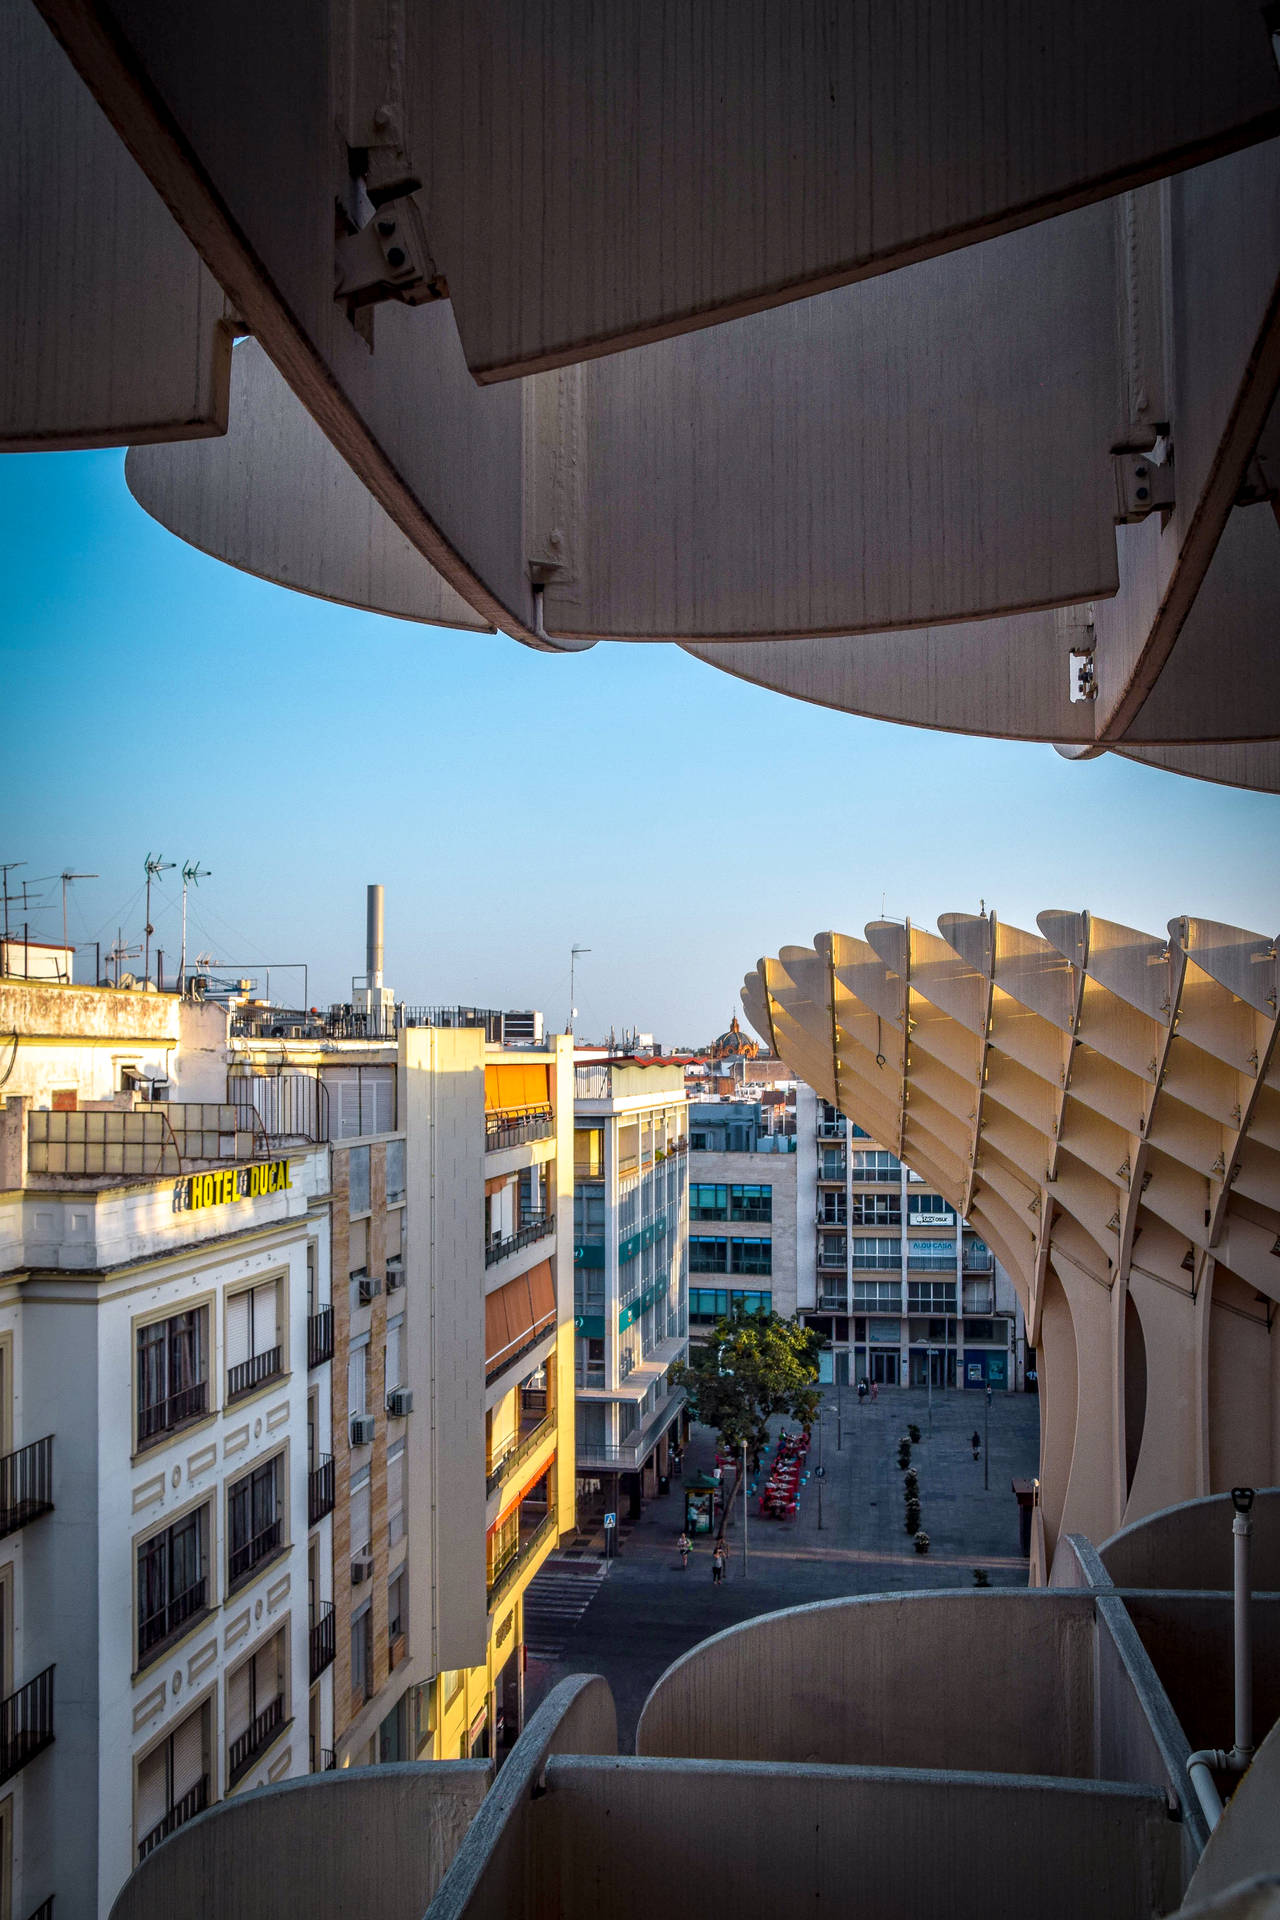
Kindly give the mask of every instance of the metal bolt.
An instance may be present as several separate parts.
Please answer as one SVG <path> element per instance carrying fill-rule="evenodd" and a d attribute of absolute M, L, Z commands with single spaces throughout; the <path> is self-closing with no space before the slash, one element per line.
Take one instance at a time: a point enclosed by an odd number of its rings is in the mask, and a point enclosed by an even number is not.
<path fill-rule="evenodd" d="M 387 250 L 387 260 L 392 267 L 398 269 L 405 265 L 406 257 L 402 248 L 393 247 Z"/>
<path fill-rule="evenodd" d="M 1140 500 L 1146 500 L 1149 496 L 1149 490 L 1144 487 L 1139 487 L 1136 491 L 1136 497 Z"/>
<path fill-rule="evenodd" d="M 385 218 L 379 220 L 377 224 L 377 229 L 380 234 L 385 237 L 392 235 L 396 230 L 396 224 L 394 219 Z"/>
<path fill-rule="evenodd" d="M 373 118 L 373 125 L 380 129 L 385 129 L 390 125 L 393 119 L 393 111 L 391 107 L 384 104 L 374 111 Z"/>

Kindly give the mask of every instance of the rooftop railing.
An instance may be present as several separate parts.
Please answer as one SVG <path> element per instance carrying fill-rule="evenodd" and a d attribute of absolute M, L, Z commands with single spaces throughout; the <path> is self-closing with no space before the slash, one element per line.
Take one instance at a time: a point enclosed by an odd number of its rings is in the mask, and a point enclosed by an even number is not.
<path fill-rule="evenodd" d="M 70 1177 L 159 1177 L 182 1174 L 194 1165 L 241 1163 L 269 1157 L 270 1148 L 263 1126 L 253 1110 L 228 1102 L 152 1102 L 136 1109 L 92 1108 L 69 1111 L 34 1110 L 28 1114 L 27 1172 Z"/>
<path fill-rule="evenodd" d="M 489 1044 L 503 1044 L 506 1014 L 501 1010 L 464 1006 L 397 1005 L 367 1009 L 348 1003 L 334 1003 L 327 1010 L 245 1006 L 234 1011 L 231 1023 L 231 1036 L 252 1038 L 394 1040 L 402 1030 L 429 1027 L 452 1029 L 483 1028 Z"/>

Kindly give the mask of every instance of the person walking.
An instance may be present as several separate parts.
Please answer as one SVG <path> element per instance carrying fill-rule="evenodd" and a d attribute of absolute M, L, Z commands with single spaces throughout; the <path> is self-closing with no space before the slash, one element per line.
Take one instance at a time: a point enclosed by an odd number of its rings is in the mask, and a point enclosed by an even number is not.
<path fill-rule="evenodd" d="M 870 1395 L 873 1402 L 878 1401 L 878 1383 L 873 1379 L 870 1384 Z"/>
<path fill-rule="evenodd" d="M 976 1462 L 980 1456 L 980 1447 L 981 1443 L 979 1434 L 976 1429 L 971 1436 L 971 1445 L 973 1458 Z"/>
<path fill-rule="evenodd" d="M 687 1568 L 692 1543 L 686 1532 L 682 1532 L 677 1543 L 682 1568 Z"/>
<path fill-rule="evenodd" d="M 717 1541 L 712 1561 L 713 1584 L 719 1584 L 723 1583 L 725 1564 L 725 1549 L 722 1541 Z"/>

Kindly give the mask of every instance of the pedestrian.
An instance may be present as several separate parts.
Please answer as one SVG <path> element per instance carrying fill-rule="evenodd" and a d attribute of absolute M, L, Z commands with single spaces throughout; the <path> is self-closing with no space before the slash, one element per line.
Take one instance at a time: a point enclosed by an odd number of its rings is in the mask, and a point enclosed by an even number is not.
<path fill-rule="evenodd" d="M 723 1583 L 725 1564 L 725 1549 L 722 1541 L 717 1541 L 712 1560 L 713 1584 L 719 1584 Z"/>
<path fill-rule="evenodd" d="M 861 1378 L 858 1383 L 857 1390 L 857 1395 L 859 1404 L 863 1403 L 867 1399 L 868 1393 L 868 1384 L 866 1378 Z"/>
<path fill-rule="evenodd" d="M 873 1379 L 870 1384 L 870 1395 L 873 1402 L 878 1400 L 878 1387 L 877 1382 Z"/>
<path fill-rule="evenodd" d="M 971 1445 L 973 1458 L 976 1462 L 980 1456 L 980 1447 L 981 1443 L 979 1434 L 976 1429 L 971 1436 Z"/>
<path fill-rule="evenodd" d="M 687 1568 L 691 1546 L 691 1542 L 687 1533 L 682 1531 L 677 1544 L 680 1556 L 682 1568 Z"/>

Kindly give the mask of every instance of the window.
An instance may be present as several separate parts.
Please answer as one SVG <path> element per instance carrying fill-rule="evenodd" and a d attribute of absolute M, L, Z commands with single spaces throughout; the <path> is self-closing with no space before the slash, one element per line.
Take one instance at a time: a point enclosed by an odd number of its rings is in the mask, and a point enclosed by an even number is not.
<path fill-rule="evenodd" d="M 141 1666 L 166 1642 L 209 1605 L 208 1551 L 208 1506 L 204 1506 L 137 1546 L 138 1661 Z"/>
<path fill-rule="evenodd" d="M 139 1447 L 208 1411 L 207 1348 L 207 1308 L 197 1308 L 137 1329 L 137 1443 Z"/>
<path fill-rule="evenodd" d="M 442 1684 L 445 1708 L 448 1709 L 456 1700 L 462 1689 L 465 1678 L 464 1670 L 446 1670 L 442 1676 Z"/>
<path fill-rule="evenodd" d="M 706 1151 L 706 1133 L 695 1131 L 690 1133 L 690 1150 L 695 1151 Z"/>
<path fill-rule="evenodd" d="M 898 1182 L 901 1172 L 901 1162 L 893 1153 L 881 1149 L 864 1149 L 853 1151 L 853 1178 L 855 1182 Z"/>
<path fill-rule="evenodd" d="M 283 1529 L 283 1455 L 276 1455 L 230 1485 L 227 1494 L 229 1581 L 233 1587 L 254 1574 L 258 1568 L 275 1556 L 281 1548 Z"/>
<path fill-rule="evenodd" d="M 770 1239 L 752 1239 L 736 1237 L 731 1241 L 732 1259 L 732 1272 L 736 1274 L 770 1274 L 772 1270 L 772 1243 Z"/>
<path fill-rule="evenodd" d="M 735 1221 L 768 1223 L 772 1218 L 772 1186 L 766 1185 L 733 1185 L 730 1190 L 730 1218 Z"/>
<path fill-rule="evenodd" d="M 915 1221 L 943 1224 L 950 1223 L 954 1218 L 953 1211 L 943 1197 L 936 1193 L 913 1193 L 908 1196 L 909 1216 Z"/>
<path fill-rule="evenodd" d="M 910 1313 L 933 1314 L 955 1314 L 955 1282 L 912 1282 L 908 1284 L 908 1309 Z"/>
<path fill-rule="evenodd" d="M 329 1096 L 331 1138 L 340 1141 L 365 1135 L 394 1131 L 396 1115 L 396 1068 L 389 1066 L 326 1069 L 323 1077 Z"/>
<path fill-rule="evenodd" d="M 348 1413 L 351 1418 L 367 1412 L 368 1385 L 368 1341 L 364 1340 L 360 1345 L 350 1348 L 348 1360 Z"/>
<path fill-rule="evenodd" d="M 688 1296 L 690 1321 L 701 1323 L 709 1323 L 726 1316 L 729 1309 L 729 1296 L 726 1290 L 691 1288 Z"/>
<path fill-rule="evenodd" d="M 954 1239 L 909 1239 L 908 1244 L 908 1264 L 910 1268 L 954 1271 L 956 1262 L 956 1247 Z"/>
<path fill-rule="evenodd" d="M 900 1324 L 897 1319 L 869 1318 L 867 1324 L 869 1342 L 896 1345 L 900 1342 Z"/>
<path fill-rule="evenodd" d="M 846 1164 L 843 1148 L 820 1148 L 818 1178 L 825 1181 L 844 1181 L 846 1173 Z"/>
<path fill-rule="evenodd" d="M 209 1706 L 208 1702 L 189 1714 L 159 1745 L 137 1763 L 136 1804 L 137 1856 L 140 1862 L 162 1840 L 209 1804 L 210 1754 Z"/>
<path fill-rule="evenodd" d="M 818 1194 L 818 1224 L 843 1226 L 847 1224 L 846 1202 L 844 1193 L 826 1192 Z"/>
<path fill-rule="evenodd" d="M 839 1233 L 824 1232 L 818 1237 L 817 1256 L 817 1265 L 820 1269 L 844 1271 L 847 1257 L 847 1237 L 843 1232 Z"/>
<path fill-rule="evenodd" d="M 867 1270 L 901 1268 L 901 1242 L 899 1238 L 884 1238 L 855 1236 L 852 1241 L 854 1270 Z"/>
<path fill-rule="evenodd" d="M 390 1710 L 379 1726 L 377 1740 L 377 1756 L 379 1764 L 389 1764 L 408 1760 L 413 1757 L 409 1747 L 409 1691 L 405 1692 Z"/>
<path fill-rule="evenodd" d="M 234 1786 L 250 1769 L 260 1754 L 272 1743 L 285 1721 L 286 1634 L 283 1628 L 230 1673 L 227 1680 L 226 1713 L 228 1787 Z"/>
<path fill-rule="evenodd" d="M 387 1323 L 386 1336 L 384 1390 L 388 1394 L 403 1384 L 403 1342 L 404 1316 L 400 1315 Z"/>
<path fill-rule="evenodd" d="M 388 1639 L 393 1642 L 407 1634 L 407 1581 L 402 1569 L 393 1575 L 388 1584 Z"/>
<path fill-rule="evenodd" d="M 603 1127 L 575 1127 L 574 1138 L 575 1177 L 600 1178 L 603 1172 Z"/>
<path fill-rule="evenodd" d="M 691 1220 L 724 1221 L 728 1216 L 728 1186 L 723 1184 L 693 1182 L 689 1188 L 689 1212 Z"/>
<path fill-rule="evenodd" d="M 347 1156 L 349 1185 L 349 1211 L 352 1216 L 369 1212 L 371 1206 L 370 1187 L 370 1150 L 368 1146 L 351 1148 Z"/>
<path fill-rule="evenodd" d="M 966 1319 L 964 1323 L 964 1335 L 966 1339 L 989 1342 L 1003 1340 L 1003 1335 L 993 1319 Z"/>
<path fill-rule="evenodd" d="M 691 1273 L 723 1273 L 728 1271 L 728 1241 L 722 1237 L 718 1238 L 690 1235 L 689 1242 L 689 1269 Z"/>
<path fill-rule="evenodd" d="M 406 1170 L 406 1142 L 402 1139 L 389 1141 L 386 1148 L 386 1203 L 389 1208 L 403 1203 L 405 1196 Z"/>
<path fill-rule="evenodd" d="M 854 1225 L 864 1226 L 901 1227 L 902 1217 L 899 1195 L 890 1193 L 855 1194 L 851 1206 L 851 1220 Z"/>
<path fill-rule="evenodd" d="M 353 1693 L 366 1701 L 373 1695 L 372 1609 L 370 1601 L 353 1617 L 351 1627 L 351 1684 Z"/>
<path fill-rule="evenodd" d="M 388 1513 L 388 1543 L 392 1548 L 403 1538 L 406 1530 L 405 1517 L 408 1502 L 407 1471 L 407 1450 L 402 1440 L 398 1445 L 388 1451 L 386 1468 Z"/>
<path fill-rule="evenodd" d="M 280 1332 L 280 1282 L 273 1280 L 228 1297 L 226 1308 L 227 1398 L 231 1400 L 251 1391 L 282 1372 L 282 1348 Z"/>
<path fill-rule="evenodd" d="M 353 1559 L 370 1553 L 372 1543 L 371 1496 L 371 1469 L 367 1467 L 352 1476 L 349 1492 L 349 1523 L 350 1549 Z"/>
<path fill-rule="evenodd" d="M 855 1281 L 853 1289 L 854 1297 L 853 1304 L 855 1309 L 876 1309 L 901 1311 L 901 1289 L 899 1281 Z"/>

